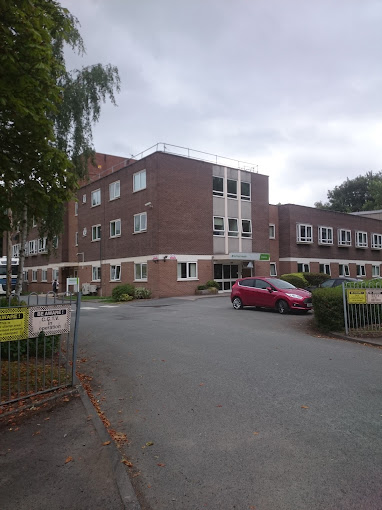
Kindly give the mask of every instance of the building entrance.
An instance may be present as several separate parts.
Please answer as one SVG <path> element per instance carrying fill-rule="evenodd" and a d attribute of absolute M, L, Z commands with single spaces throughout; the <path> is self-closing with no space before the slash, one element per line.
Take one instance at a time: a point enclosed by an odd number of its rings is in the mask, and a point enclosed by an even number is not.
<path fill-rule="evenodd" d="M 220 290 L 225 291 L 231 291 L 232 286 L 239 277 L 239 264 L 226 264 L 214 263 L 214 280 L 219 283 Z"/>

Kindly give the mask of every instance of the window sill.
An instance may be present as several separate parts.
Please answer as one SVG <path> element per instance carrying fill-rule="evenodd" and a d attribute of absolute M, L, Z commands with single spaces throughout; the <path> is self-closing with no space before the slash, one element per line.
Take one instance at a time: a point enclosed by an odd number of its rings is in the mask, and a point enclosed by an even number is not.
<path fill-rule="evenodd" d="M 199 281 L 199 278 L 195 277 L 196 278 L 177 278 L 177 281 L 181 282 L 192 281 Z"/>
<path fill-rule="evenodd" d="M 136 282 L 141 283 L 147 283 L 148 280 L 146 279 L 142 279 L 138 280 L 140 279 L 136 279 L 132 281 Z"/>
<path fill-rule="evenodd" d="M 102 239 L 95 239 L 90 242 L 98 242 Z"/>
<path fill-rule="evenodd" d="M 122 280 L 118 279 L 120 280 L 110 280 L 110 283 L 120 282 Z"/>
<path fill-rule="evenodd" d="M 93 205 L 91 205 L 91 208 L 97 207 L 101 205 L 101 203 Z"/>
<path fill-rule="evenodd" d="M 136 193 L 144 190 L 148 188 L 145 188 L 147 187 L 136 190 L 133 190 L 133 193 Z"/>
<path fill-rule="evenodd" d="M 147 231 L 148 230 L 143 230 L 141 231 L 133 232 L 133 235 L 138 234 L 146 233 Z"/>
<path fill-rule="evenodd" d="M 111 199 L 110 197 L 109 202 L 114 201 L 120 199 L 120 196 L 112 198 Z"/>
<path fill-rule="evenodd" d="M 338 244 L 337 246 L 340 248 L 349 248 L 353 245 L 349 244 Z"/>
<path fill-rule="evenodd" d="M 121 236 L 121 234 L 118 235 L 108 237 L 110 238 L 108 239 L 111 239 L 120 238 Z"/>

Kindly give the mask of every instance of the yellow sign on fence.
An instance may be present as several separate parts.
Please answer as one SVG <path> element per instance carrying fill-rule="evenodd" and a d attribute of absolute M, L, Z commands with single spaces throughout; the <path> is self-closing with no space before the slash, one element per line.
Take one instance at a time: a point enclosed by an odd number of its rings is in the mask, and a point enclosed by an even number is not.
<path fill-rule="evenodd" d="M 366 289 L 346 289 L 347 295 L 347 299 L 349 304 L 366 304 Z"/>
<path fill-rule="evenodd" d="M 28 338 L 28 328 L 29 308 L 25 307 L 15 308 L 4 308 L 0 309 L 0 341 L 3 342 L 14 340 L 20 340 Z"/>

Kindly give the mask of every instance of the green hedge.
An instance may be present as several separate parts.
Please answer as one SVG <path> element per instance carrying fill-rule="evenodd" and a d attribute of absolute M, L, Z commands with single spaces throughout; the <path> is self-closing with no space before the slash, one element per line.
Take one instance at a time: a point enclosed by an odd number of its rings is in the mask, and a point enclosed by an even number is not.
<path fill-rule="evenodd" d="M 131 296 L 133 299 L 135 294 L 135 289 L 134 285 L 128 284 L 121 284 L 123 285 L 118 285 L 113 289 L 112 294 L 112 299 L 115 301 L 119 301 L 126 300 L 125 295 Z"/>
<path fill-rule="evenodd" d="M 40 358 L 44 356 L 44 334 L 42 331 L 37 338 L 31 338 L 18 341 L 0 342 L 0 351 L 1 359 L 4 361 L 8 360 L 8 356 L 10 356 L 10 361 L 14 361 L 18 359 L 18 351 L 20 354 L 20 359 L 25 359 L 28 353 L 30 358 L 38 356 Z M 60 341 L 60 335 L 54 335 L 50 336 L 45 336 L 45 355 L 47 359 L 49 359 L 58 352 Z"/>
<path fill-rule="evenodd" d="M 345 326 L 344 321 L 343 299 L 342 286 L 339 286 L 334 288 L 322 288 L 316 289 L 312 295 L 314 314 L 314 318 L 317 328 L 324 332 L 335 331 L 339 331 L 343 330 Z"/>
<path fill-rule="evenodd" d="M 308 282 L 307 281 L 304 277 L 304 273 L 293 273 L 289 274 L 285 274 L 280 276 L 280 279 L 288 282 L 298 288 L 304 288 L 308 286 Z"/>
<path fill-rule="evenodd" d="M 302 274 L 304 275 L 303 276 L 307 282 L 309 287 L 312 286 L 318 286 L 325 281 L 330 278 L 330 275 L 328 275 L 324 273 L 316 273 L 306 272 Z"/>

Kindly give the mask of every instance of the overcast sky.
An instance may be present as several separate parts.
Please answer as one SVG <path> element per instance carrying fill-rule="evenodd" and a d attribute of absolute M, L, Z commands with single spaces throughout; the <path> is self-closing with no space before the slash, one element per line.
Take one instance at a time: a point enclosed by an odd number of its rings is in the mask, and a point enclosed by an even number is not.
<path fill-rule="evenodd" d="M 270 203 L 293 203 L 312 206 L 319 200 L 326 201 L 328 189 L 368 171 L 381 171 L 382 165 L 382 0 L 60 0 L 79 20 L 86 49 L 83 59 L 68 53 L 67 66 L 71 68 L 97 63 L 117 65 L 121 79 L 121 91 L 117 98 L 118 107 L 104 104 L 100 121 L 94 129 L 94 145 L 98 152 L 130 157 L 159 142 L 181 146 L 254 163 L 260 173 L 269 175 Z"/>

